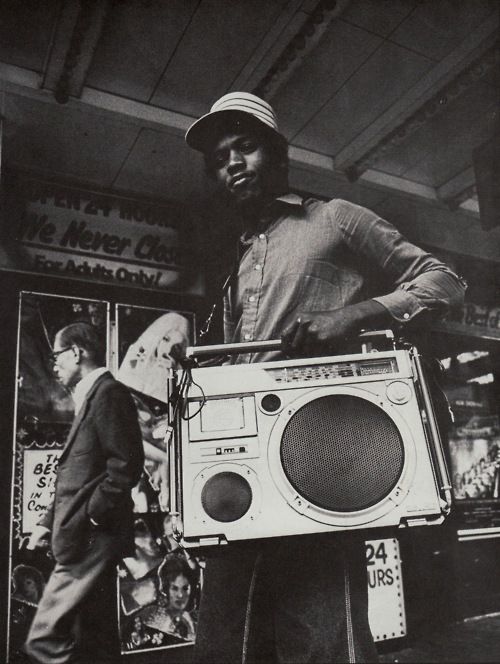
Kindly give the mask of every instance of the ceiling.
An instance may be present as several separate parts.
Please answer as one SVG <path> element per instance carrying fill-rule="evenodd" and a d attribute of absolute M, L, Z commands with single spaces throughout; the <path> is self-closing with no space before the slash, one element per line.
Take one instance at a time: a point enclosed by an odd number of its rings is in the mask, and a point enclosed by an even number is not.
<path fill-rule="evenodd" d="M 404 215 L 409 200 L 425 207 L 411 222 L 421 224 L 436 245 L 435 210 L 450 228 L 442 243 L 458 242 L 458 251 L 496 254 L 500 239 L 495 229 L 486 238 L 481 228 L 472 153 L 492 136 L 499 119 L 500 84 L 497 0 L 190 0 L 3 0 L 0 4 L 0 112 L 3 118 L 2 166 L 119 192 L 131 192 L 153 198 L 173 198 L 197 204 L 209 194 L 198 156 L 184 145 L 183 134 L 194 118 L 206 112 L 213 101 L 226 92 L 237 89 L 257 92 L 275 106 L 282 133 L 291 141 L 291 184 L 295 189 L 325 196 L 344 196 L 395 217 Z"/>

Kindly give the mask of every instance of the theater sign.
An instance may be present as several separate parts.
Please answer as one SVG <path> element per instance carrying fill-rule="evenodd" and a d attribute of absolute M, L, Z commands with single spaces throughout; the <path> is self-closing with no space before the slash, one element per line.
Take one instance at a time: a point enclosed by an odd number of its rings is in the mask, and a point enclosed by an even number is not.
<path fill-rule="evenodd" d="M 17 245 L 17 267 L 38 273 L 160 290 L 190 290 L 194 285 L 187 279 L 187 265 L 189 260 L 183 239 L 189 230 L 186 212 L 176 203 L 154 204 L 135 199 L 105 194 L 28 179 L 23 181 L 20 189 L 22 200 L 18 210 L 13 240 Z"/>
<path fill-rule="evenodd" d="M 500 340 L 500 306 L 481 304 L 469 301 L 466 301 L 462 306 L 453 312 L 445 322 L 436 323 L 432 326 L 438 331 L 442 331 L 476 337 L 494 341 Z"/>

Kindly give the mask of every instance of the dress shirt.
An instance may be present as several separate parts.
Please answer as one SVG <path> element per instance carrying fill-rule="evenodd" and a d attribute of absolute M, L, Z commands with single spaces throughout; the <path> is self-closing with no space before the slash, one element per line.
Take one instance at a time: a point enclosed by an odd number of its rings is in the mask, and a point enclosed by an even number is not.
<path fill-rule="evenodd" d="M 73 392 L 73 399 L 75 406 L 75 415 L 77 415 L 82 406 L 86 396 L 93 385 L 98 378 L 109 370 L 105 367 L 99 367 L 92 371 L 79 381 L 76 385 Z"/>
<path fill-rule="evenodd" d="M 251 230 L 241 237 L 239 270 L 225 299 L 224 333 L 226 342 L 237 342 L 279 339 L 283 329 L 299 311 L 317 311 L 337 309 L 372 298 L 386 308 L 398 326 L 409 322 L 422 311 L 430 311 L 438 316 L 462 301 L 465 288 L 464 282 L 447 266 L 435 257 L 409 242 L 389 223 L 370 210 L 340 199 L 327 202 L 287 197 L 273 202 Z M 253 354 L 242 354 L 232 359 L 236 364 L 280 359 L 280 351 L 267 351 Z"/>

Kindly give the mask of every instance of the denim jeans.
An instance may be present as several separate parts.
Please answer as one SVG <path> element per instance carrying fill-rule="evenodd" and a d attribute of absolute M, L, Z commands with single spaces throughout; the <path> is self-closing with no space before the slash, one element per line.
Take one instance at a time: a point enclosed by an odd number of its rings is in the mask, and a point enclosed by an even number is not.
<path fill-rule="evenodd" d="M 369 626 L 365 550 L 363 537 L 338 532 L 319 535 L 281 538 L 264 542 L 230 545 L 208 559 L 202 596 L 194 660 L 200 664 L 293 664 L 347 662 L 377 662 L 377 656 Z"/>

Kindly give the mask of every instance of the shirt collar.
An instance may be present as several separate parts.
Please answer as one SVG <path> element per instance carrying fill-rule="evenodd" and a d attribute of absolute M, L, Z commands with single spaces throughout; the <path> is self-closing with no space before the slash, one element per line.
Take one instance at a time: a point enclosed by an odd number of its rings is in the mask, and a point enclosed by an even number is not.
<path fill-rule="evenodd" d="M 296 206 L 301 207 L 303 200 L 300 196 L 292 193 L 288 193 L 278 197 L 268 204 L 257 221 L 256 225 L 253 229 L 245 231 L 240 238 L 241 244 L 248 244 L 254 235 L 269 227 L 272 222 L 276 220 L 282 215 L 290 211 L 290 206 Z"/>
<path fill-rule="evenodd" d="M 78 382 L 75 387 L 73 393 L 73 399 L 75 406 L 75 415 L 79 412 L 88 393 L 98 378 L 109 370 L 105 367 L 100 367 L 93 370 Z"/>
<path fill-rule="evenodd" d="M 290 205 L 296 205 L 301 206 L 303 201 L 302 197 L 296 194 L 292 193 L 288 193 L 286 194 L 281 196 L 276 199 L 276 201 L 278 201 L 286 203 Z"/>
<path fill-rule="evenodd" d="M 286 194 L 276 198 L 266 207 L 261 216 L 259 223 L 267 224 L 269 220 L 273 220 L 290 209 L 290 206 L 301 206 L 303 199 L 297 195 L 292 193 Z"/>

